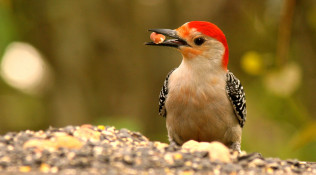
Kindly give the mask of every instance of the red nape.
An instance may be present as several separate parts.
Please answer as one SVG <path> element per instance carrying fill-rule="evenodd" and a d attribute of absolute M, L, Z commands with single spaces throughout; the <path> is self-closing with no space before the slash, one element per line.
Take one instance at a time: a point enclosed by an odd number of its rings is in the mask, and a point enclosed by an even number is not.
<path fill-rule="evenodd" d="M 209 22 L 203 21 L 192 21 L 188 23 L 189 28 L 194 28 L 198 31 L 219 41 L 223 44 L 225 48 L 225 52 L 223 56 L 222 64 L 225 69 L 227 69 L 228 61 L 229 54 L 227 41 L 225 36 L 221 29 L 219 28 L 214 24 Z"/>

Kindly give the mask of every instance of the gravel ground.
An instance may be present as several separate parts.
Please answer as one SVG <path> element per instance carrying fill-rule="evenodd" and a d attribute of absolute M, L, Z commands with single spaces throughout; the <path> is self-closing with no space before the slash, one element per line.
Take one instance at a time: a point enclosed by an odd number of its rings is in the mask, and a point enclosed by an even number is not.
<path fill-rule="evenodd" d="M 316 174 L 316 163 L 298 161 L 296 160 L 281 160 L 277 158 L 264 158 L 258 153 L 254 153 L 248 154 L 244 152 L 240 153 L 230 151 L 224 146 L 218 142 L 206 143 L 200 143 L 192 141 L 180 147 L 159 142 L 154 142 L 150 141 L 144 136 L 137 132 L 132 132 L 126 129 L 122 129 L 118 130 L 113 127 L 83 125 L 81 126 L 68 126 L 64 128 L 50 128 L 45 131 L 22 131 L 17 133 L 13 132 L 0 136 L 0 174 L 22 174 L 26 173 L 31 174 L 51 174 L 55 173 L 62 174 L 183 174 L 187 175 L 196 174 L 228 174 L 232 175 L 237 174 Z"/>

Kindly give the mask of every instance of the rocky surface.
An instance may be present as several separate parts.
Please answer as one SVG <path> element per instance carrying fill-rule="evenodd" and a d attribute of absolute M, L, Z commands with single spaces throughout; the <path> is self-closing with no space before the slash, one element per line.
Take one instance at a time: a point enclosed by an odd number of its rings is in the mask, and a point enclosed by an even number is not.
<path fill-rule="evenodd" d="M 117 130 L 113 127 L 83 125 L 79 127 L 69 126 L 62 128 L 50 128 L 45 131 L 22 131 L 18 133 L 10 132 L 0 137 L 0 174 L 16 174 L 20 173 L 41 174 L 51 173 L 66 174 L 183 174 L 187 175 L 194 174 L 228 174 L 232 175 L 239 174 L 316 174 L 316 164 L 294 160 L 281 160 L 277 158 L 265 158 L 257 153 L 248 154 L 244 152 L 240 153 L 230 151 L 225 146 L 218 142 L 206 143 L 199 143 L 191 140 L 180 147 L 159 142 L 154 142 L 150 141 L 144 136 L 137 132 L 132 132 L 126 129 Z"/>

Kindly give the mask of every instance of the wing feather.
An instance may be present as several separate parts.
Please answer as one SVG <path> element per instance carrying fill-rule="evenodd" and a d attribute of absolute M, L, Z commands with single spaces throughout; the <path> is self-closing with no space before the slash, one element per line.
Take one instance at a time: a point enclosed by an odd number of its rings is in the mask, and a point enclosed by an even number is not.
<path fill-rule="evenodd" d="M 246 107 L 246 102 L 245 93 L 239 79 L 235 77 L 233 73 L 229 72 L 228 72 L 226 76 L 227 76 L 226 87 L 226 92 L 232 105 L 237 118 L 241 127 L 243 127 L 245 123 L 246 119 L 247 112 Z"/>
<path fill-rule="evenodd" d="M 159 115 L 164 116 L 162 117 L 166 117 L 167 113 L 165 106 L 166 98 L 167 100 L 168 90 L 168 84 L 169 78 L 171 74 L 175 69 L 174 69 L 170 71 L 166 77 L 164 81 L 163 87 L 162 88 L 160 92 L 159 99 Z"/>

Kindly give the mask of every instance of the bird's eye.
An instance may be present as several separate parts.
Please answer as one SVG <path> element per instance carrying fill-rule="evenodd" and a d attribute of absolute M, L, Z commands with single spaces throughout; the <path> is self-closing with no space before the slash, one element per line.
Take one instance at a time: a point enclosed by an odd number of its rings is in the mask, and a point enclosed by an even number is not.
<path fill-rule="evenodd" d="M 194 38 L 194 43 L 199 46 L 203 44 L 205 41 L 205 39 L 200 37 L 195 39 Z"/>

